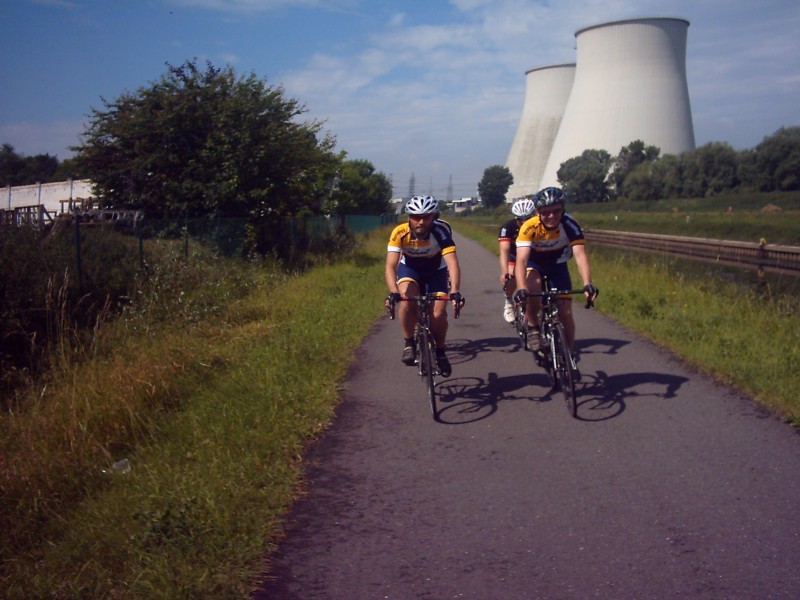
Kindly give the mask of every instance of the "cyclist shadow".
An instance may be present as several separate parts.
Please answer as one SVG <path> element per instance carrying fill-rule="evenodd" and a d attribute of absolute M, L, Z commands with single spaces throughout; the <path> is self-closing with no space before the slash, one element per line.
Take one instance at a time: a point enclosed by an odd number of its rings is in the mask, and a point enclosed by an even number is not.
<path fill-rule="evenodd" d="M 580 338 L 575 340 L 575 350 L 581 354 L 600 354 L 613 355 L 617 354 L 621 348 L 631 343 L 631 341 L 605 338 Z"/>
<path fill-rule="evenodd" d="M 484 419 L 496 413 L 500 401 L 523 400 L 544 403 L 560 397 L 560 393 L 553 389 L 545 371 L 533 372 L 499 378 L 496 373 L 490 372 L 486 379 L 479 377 L 464 377 L 445 380 L 437 384 L 440 407 L 436 416 L 437 421 L 447 424 L 466 424 Z M 577 419 L 587 421 L 602 421 L 617 417 L 627 409 L 626 400 L 633 398 L 673 398 L 687 378 L 660 373 L 647 372 L 609 375 L 604 371 L 597 371 L 593 374 L 584 373 L 578 386 Z M 517 337 L 496 337 L 476 340 L 451 340 L 448 345 L 448 355 L 453 365 L 469 362 L 483 352 L 526 353 Z M 584 338 L 576 340 L 575 349 L 583 356 L 592 354 L 615 355 L 631 341 L 607 338 Z M 532 386 L 545 390 L 543 394 L 534 397 L 520 389 Z"/>
<path fill-rule="evenodd" d="M 459 364 L 469 362 L 484 352 L 516 353 L 524 351 L 518 337 L 496 337 L 473 340 L 449 340 L 447 344 L 448 356 L 452 364 Z"/>
<path fill-rule="evenodd" d="M 437 421 L 444 424 L 460 425 L 476 422 L 491 416 L 497 411 L 499 402 L 521 400 L 539 402 L 546 402 L 550 400 L 550 392 L 540 398 L 533 397 L 527 392 L 520 391 L 532 385 L 536 386 L 549 387 L 546 374 L 524 374 L 502 377 L 498 377 L 497 373 L 491 372 L 486 379 L 468 376 L 450 379 L 441 382 L 436 386 L 439 406 L 436 417 Z"/>
<path fill-rule="evenodd" d="M 633 398 L 646 398 L 667 399 L 676 397 L 679 389 L 689 378 L 653 372 L 629 373 L 609 376 L 605 371 L 597 371 L 592 375 L 584 374 L 577 404 L 578 419 L 586 421 L 602 421 L 617 417 L 627 409 L 626 401 Z"/>

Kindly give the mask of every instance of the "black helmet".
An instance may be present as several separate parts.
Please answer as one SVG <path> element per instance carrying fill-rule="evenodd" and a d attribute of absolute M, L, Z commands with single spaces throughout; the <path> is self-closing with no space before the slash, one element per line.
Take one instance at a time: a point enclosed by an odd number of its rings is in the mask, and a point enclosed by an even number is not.
<path fill-rule="evenodd" d="M 567 193 L 560 188 L 556 187 L 547 187 L 538 192 L 535 198 L 534 203 L 537 210 L 541 208 L 555 204 L 565 204 L 567 200 Z"/>

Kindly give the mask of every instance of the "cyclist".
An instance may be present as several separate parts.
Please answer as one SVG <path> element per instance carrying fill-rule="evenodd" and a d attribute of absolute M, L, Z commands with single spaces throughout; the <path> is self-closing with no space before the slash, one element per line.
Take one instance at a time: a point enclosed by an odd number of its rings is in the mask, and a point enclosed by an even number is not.
<path fill-rule="evenodd" d="M 584 286 L 583 290 L 587 299 L 593 301 L 600 291 L 592 284 L 590 263 L 586 252 L 584 235 L 577 221 L 565 212 L 567 193 L 557 187 L 547 187 L 537 193 L 534 200 L 536 214 L 522 224 L 516 241 L 517 257 L 515 272 L 517 291 L 514 297 L 516 302 L 527 302 L 526 311 L 530 331 L 528 338 L 530 347 L 533 351 L 540 349 L 538 319 L 541 308 L 541 298 L 528 294 L 542 291 L 542 275 L 546 275 L 557 289 L 569 290 L 572 285 L 567 263 L 573 255 Z M 557 300 L 571 352 L 574 346 L 575 326 L 572 311 L 572 298 L 568 296 Z"/>
<path fill-rule="evenodd" d="M 512 213 L 515 217 L 503 224 L 499 231 L 498 241 L 499 247 L 500 280 L 505 296 L 503 317 L 509 323 L 514 322 L 514 306 L 512 297 L 516 288 L 515 272 L 516 252 L 516 246 L 515 241 L 522 223 L 533 215 L 535 211 L 535 205 L 531 198 L 526 197 L 515 200 L 512 206 Z"/>
<path fill-rule="evenodd" d="M 463 306 L 465 300 L 460 292 L 460 268 L 452 236 L 447 227 L 435 221 L 438 210 L 438 202 L 431 196 L 414 196 L 406 204 L 405 211 L 408 215 L 408 222 L 398 225 L 391 233 L 387 249 L 385 276 L 388 289 L 387 306 L 396 303 L 400 297 L 417 295 L 421 292 L 434 293 L 443 296 L 449 296 L 455 306 Z M 448 323 L 445 302 L 433 302 L 431 327 L 436 347 L 437 361 L 442 377 L 450 377 L 452 369 L 445 352 Z M 417 321 L 416 305 L 411 302 L 402 302 L 398 309 L 401 328 L 405 343 L 401 360 L 408 365 L 415 364 L 414 328 Z"/>

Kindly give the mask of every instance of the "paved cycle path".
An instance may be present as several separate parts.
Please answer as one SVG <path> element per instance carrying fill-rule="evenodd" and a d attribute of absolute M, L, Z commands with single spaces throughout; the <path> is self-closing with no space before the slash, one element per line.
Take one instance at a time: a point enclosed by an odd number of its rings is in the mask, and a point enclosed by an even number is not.
<path fill-rule="evenodd" d="M 454 375 L 441 383 L 440 423 L 433 420 L 422 384 L 414 369 L 400 364 L 401 339 L 398 322 L 379 320 L 356 354 L 335 421 L 309 453 L 307 492 L 288 515 L 287 536 L 271 559 L 272 573 L 253 598 L 318 600 L 401 599 L 561 599 L 616 598 L 787 599 L 800 597 L 800 435 L 742 395 L 692 370 L 668 353 L 596 312 L 575 305 L 583 378 L 579 388 L 579 419 L 570 418 L 562 397 L 549 394 L 544 374 L 520 347 L 512 327 L 502 320 L 496 257 L 470 240 L 456 236 L 467 304 L 460 320 L 450 320 L 449 346 Z M 594 273 L 602 304 L 603 273 Z"/>

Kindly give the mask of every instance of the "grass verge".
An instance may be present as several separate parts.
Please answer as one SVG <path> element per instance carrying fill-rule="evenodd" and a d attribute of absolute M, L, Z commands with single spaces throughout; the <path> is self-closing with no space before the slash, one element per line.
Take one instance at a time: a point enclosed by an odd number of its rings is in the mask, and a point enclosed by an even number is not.
<path fill-rule="evenodd" d="M 143 347 L 141 339 L 129 339 L 131 352 L 120 351 L 78 367 L 46 404 L 3 419 L 3 439 L 18 443 L 3 443 L 4 492 L 8 491 L 14 475 L 36 474 L 37 480 L 16 491 L 16 515 L 21 517 L 3 546 L 3 598 L 154 598 L 245 597 L 281 530 L 283 516 L 301 484 L 301 458 L 309 442 L 328 424 L 336 405 L 341 382 L 355 348 L 383 309 L 383 255 L 386 233 L 372 235 L 353 258 L 285 279 L 265 278 L 246 295 L 223 307 L 224 319 L 210 316 L 187 327 L 164 328 Z M 98 453 L 81 461 L 87 472 L 77 472 L 58 458 L 70 452 L 57 439 L 44 442 L 47 426 L 72 411 L 106 415 L 121 426 L 139 419 L 132 409 L 127 420 L 118 413 L 120 402 L 139 394 L 160 406 L 144 436 L 106 456 Z M 108 429 L 83 420 L 86 437 L 73 443 L 91 445 L 93 432 Z M 130 460 L 130 472 L 107 469 L 112 461 L 122 458 Z M 40 445 L 25 453 L 25 438 Z M 71 490 L 72 499 L 57 497 L 62 489 Z M 36 509 L 42 500 L 51 504 L 47 512 Z M 60 415 L 42 415 L 61 406 Z"/>
<path fill-rule="evenodd" d="M 637 332 L 669 348 L 684 360 L 721 381 L 738 387 L 796 426 L 800 426 L 800 400 L 796 393 L 800 386 L 800 349 L 796 341 L 796 332 L 800 330 L 800 313 L 794 301 L 800 291 L 800 279 L 790 276 L 766 276 L 759 280 L 754 271 L 737 272 L 732 269 L 659 255 L 606 248 L 596 245 L 589 248 L 594 281 L 601 291 L 596 308 Z M 472 238 L 497 255 L 497 226 L 475 223 L 467 219 L 452 220 L 455 230 Z M 577 280 L 577 271 L 573 271 L 573 279 Z"/>

